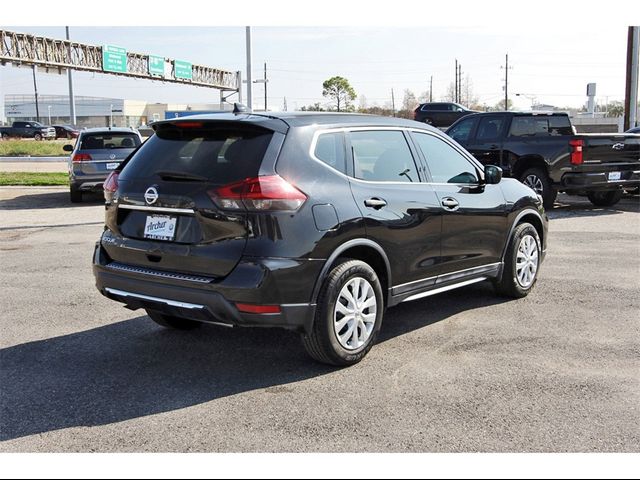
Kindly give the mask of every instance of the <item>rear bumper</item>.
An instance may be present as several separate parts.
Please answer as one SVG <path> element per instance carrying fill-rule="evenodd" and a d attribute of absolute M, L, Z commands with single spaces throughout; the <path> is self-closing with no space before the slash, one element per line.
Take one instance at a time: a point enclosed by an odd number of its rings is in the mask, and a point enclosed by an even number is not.
<path fill-rule="evenodd" d="M 102 190 L 103 186 L 108 174 L 89 175 L 74 173 L 72 173 L 69 178 L 70 186 L 76 189 L 84 191 L 95 191 Z"/>
<path fill-rule="evenodd" d="M 562 186 L 567 189 L 584 190 L 602 190 L 633 187 L 640 186 L 640 169 L 634 170 L 624 170 L 620 172 L 621 175 L 619 180 L 609 181 L 609 172 L 570 173 L 564 174 L 562 178 Z"/>
<path fill-rule="evenodd" d="M 285 259 L 242 259 L 233 271 L 222 280 L 217 280 L 173 278 L 161 271 L 154 275 L 152 270 L 144 269 L 140 272 L 118 270 L 110 267 L 111 261 L 98 242 L 94 252 L 93 270 L 98 290 L 106 297 L 124 304 L 131 309 L 150 309 L 166 314 L 208 323 L 222 324 L 228 326 L 261 327 L 277 327 L 306 332 L 311 329 L 316 306 L 311 301 L 312 289 L 324 262 L 315 260 L 297 261 Z M 279 305 L 279 313 L 257 314 L 242 312 L 236 307 L 236 302 L 253 305 Z M 287 292 L 292 290 L 299 292 L 295 303 Z"/>

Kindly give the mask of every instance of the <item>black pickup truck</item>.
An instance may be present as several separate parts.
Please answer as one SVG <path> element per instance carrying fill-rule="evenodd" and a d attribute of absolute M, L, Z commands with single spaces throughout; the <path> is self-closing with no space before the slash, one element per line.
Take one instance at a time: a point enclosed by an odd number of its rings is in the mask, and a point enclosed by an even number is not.
<path fill-rule="evenodd" d="M 46 126 L 34 121 L 15 121 L 11 127 L 0 127 L 0 139 L 19 138 L 34 138 L 35 140 L 50 139 L 56 139 L 56 133 L 55 128 Z"/>
<path fill-rule="evenodd" d="M 543 197 L 545 208 L 552 208 L 559 190 L 569 194 L 586 194 L 593 204 L 599 206 L 612 206 L 622 198 L 623 189 L 630 189 L 640 186 L 640 135 L 628 134 L 576 134 L 567 113 L 507 112 L 490 112 L 470 115 L 457 121 L 445 132 L 484 164 L 498 165 L 503 169 L 504 175 L 516 178 L 533 189 Z"/>

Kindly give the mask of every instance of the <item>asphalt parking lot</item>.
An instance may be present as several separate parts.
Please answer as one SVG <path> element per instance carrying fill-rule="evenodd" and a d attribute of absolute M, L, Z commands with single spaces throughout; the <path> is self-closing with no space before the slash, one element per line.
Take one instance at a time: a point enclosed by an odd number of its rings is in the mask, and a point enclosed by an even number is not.
<path fill-rule="evenodd" d="M 124 452 L 134 451 L 279 452 L 284 451 L 453 452 L 636 452 L 640 450 L 640 198 L 629 197 L 613 208 L 596 208 L 583 198 L 559 196 L 559 205 L 551 213 L 548 256 L 533 294 L 522 300 L 496 299 L 489 284 L 479 284 L 389 309 L 378 343 L 362 363 L 340 371 L 309 361 L 296 335 L 287 331 L 233 329 L 211 326 L 188 332 L 164 331 L 139 311 L 129 311 L 99 295 L 94 286 L 90 261 L 93 245 L 102 230 L 103 208 L 97 195 L 92 202 L 71 206 L 66 189 L 4 187 L 0 189 L 0 306 L 0 452 Z"/>

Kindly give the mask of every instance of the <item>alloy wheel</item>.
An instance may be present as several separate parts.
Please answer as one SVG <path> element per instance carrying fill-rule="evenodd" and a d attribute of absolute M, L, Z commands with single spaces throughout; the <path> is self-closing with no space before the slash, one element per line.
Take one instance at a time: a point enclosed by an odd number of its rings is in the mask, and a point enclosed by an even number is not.
<path fill-rule="evenodd" d="M 538 194 L 542 195 L 544 189 L 542 180 L 538 176 L 531 174 L 524 178 L 524 184 L 532 189 Z"/>
<path fill-rule="evenodd" d="M 529 288 L 533 283 L 535 279 L 538 267 L 539 260 L 538 245 L 534 237 L 530 235 L 525 235 L 521 240 L 518 248 L 516 260 L 516 275 L 519 285 L 523 288 Z"/>

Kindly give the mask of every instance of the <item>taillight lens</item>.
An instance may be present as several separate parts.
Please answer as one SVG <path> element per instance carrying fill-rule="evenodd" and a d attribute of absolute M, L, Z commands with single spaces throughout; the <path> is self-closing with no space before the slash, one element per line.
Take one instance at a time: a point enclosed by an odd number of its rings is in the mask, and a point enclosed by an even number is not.
<path fill-rule="evenodd" d="M 74 155 L 72 160 L 74 163 L 79 162 L 88 161 L 92 160 L 92 158 L 90 154 L 79 153 Z"/>
<path fill-rule="evenodd" d="M 297 211 L 307 199 L 306 195 L 278 175 L 249 178 L 211 190 L 207 193 L 219 208 L 231 210 L 266 211 Z"/>
<path fill-rule="evenodd" d="M 108 176 L 103 185 L 103 189 L 106 193 L 110 193 L 112 194 L 116 192 L 118 187 L 118 179 L 119 171 L 112 171 Z"/>
<path fill-rule="evenodd" d="M 570 163 L 574 165 L 579 165 L 583 163 L 583 152 L 584 140 L 570 140 L 571 154 Z"/>

